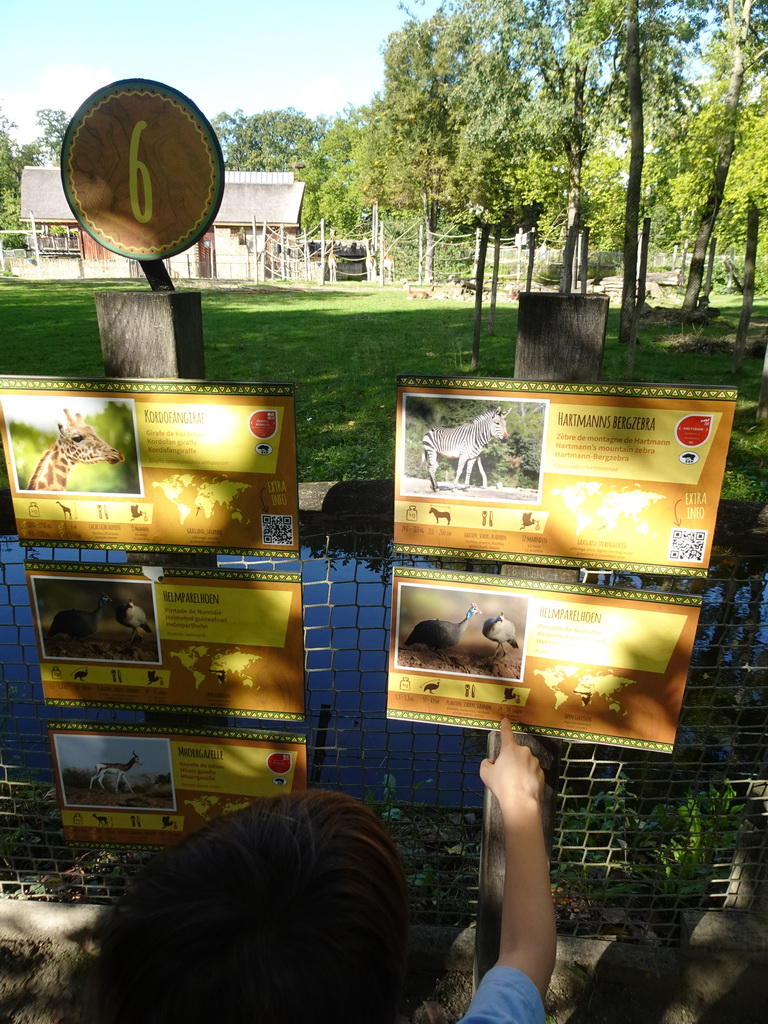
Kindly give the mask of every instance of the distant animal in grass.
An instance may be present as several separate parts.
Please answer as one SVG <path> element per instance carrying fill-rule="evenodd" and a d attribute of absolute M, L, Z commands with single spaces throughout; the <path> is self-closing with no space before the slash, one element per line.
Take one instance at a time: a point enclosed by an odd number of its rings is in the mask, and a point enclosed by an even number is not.
<path fill-rule="evenodd" d="M 497 644 L 493 657 L 505 654 L 504 644 L 508 643 L 511 648 L 520 648 L 516 638 L 516 631 L 515 624 L 504 616 L 503 612 L 496 617 L 486 619 L 482 629 L 484 636 Z"/>
<path fill-rule="evenodd" d="M 94 610 L 72 609 L 64 609 L 56 613 L 48 630 L 48 638 L 63 634 L 76 638 L 86 638 L 95 634 L 99 627 L 101 621 L 104 605 L 110 600 L 107 595 L 102 593 Z"/>
<path fill-rule="evenodd" d="M 423 288 L 413 289 L 410 283 L 406 282 L 404 286 L 404 290 L 408 299 L 429 299 L 432 295 L 434 291 L 434 283 L 432 283 L 429 289 Z"/>
<path fill-rule="evenodd" d="M 416 644 L 422 644 L 434 650 L 440 650 L 452 647 L 459 643 L 471 618 L 480 612 L 478 606 L 472 603 L 463 619 L 459 622 L 453 622 L 437 618 L 418 622 L 403 645 L 408 646 Z"/>
<path fill-rule="evenodd" d="M 141 639 L 143 633 L 153 633 L 152 629 L 147 619 L 146 614 L 143 609 L 131 600 L 128 602 L 118 605 L 115 612 L 116 620 L 122 625 L 131 630 L 131 638 L 130 642 L 136 642 Z"/>

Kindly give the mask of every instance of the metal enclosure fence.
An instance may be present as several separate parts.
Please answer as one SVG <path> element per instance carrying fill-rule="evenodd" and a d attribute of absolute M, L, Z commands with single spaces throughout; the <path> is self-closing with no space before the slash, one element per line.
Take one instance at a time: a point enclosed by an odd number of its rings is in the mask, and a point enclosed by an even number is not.
<path fill-rule="evenodd" d="M 701 592 L 703 608 L 674 756 L 596 744 L 564 743 L 552 876 L 560 933 L 661 945 L 678 943 L 682 911 L 726 908 L 765 913 L 768 857 L 768 564 L 765 558 L 716 557 L 707 581 L 645 577 L 643 587 Z M 280 562 L 280 567 L 302 571 L 303 587 L 310 784 L 345 791 L 370 802 L 387 823 L 400 848 L 411 885 L 414 921 L 423 924 L 467 926 L 475 915 L 482 796 L 476 768 L 485 753 L 485 732 L 385 719 L 391 567 L 407 561 L 391 552 L 391 534 L 373 527 L 356 528 L 311 512 L 302 516 L 302 558 Z M 0 706 L 3 722 L 3 751 L 0 769 L 0 895 L 5 898 L 109 902 L 123 891 L 126 881 L 149 855 L 69 848 L 63 841 L 46 734 L 47 722 L 70 718 L 92 723 L 142 721 L 142 712 L 45 708 L 21 548 L 8 536 L 2 540 L 2 574 L 0 578 Z M 123 553 L 82 551 L 82 562 L 122 561 Z M 28 556 L 72 560 L 74 552 L 40 547 Z M 622 573 L 602 582 L 639 588 L 639 578 Z M 489 567 L 441 560 L 441 567 L 489 571 Z M 259 722 L 222 717 L 222 724 L 257 729 Z M 226 564 L 265 568 L 271 564 L 226 558 Z"/>

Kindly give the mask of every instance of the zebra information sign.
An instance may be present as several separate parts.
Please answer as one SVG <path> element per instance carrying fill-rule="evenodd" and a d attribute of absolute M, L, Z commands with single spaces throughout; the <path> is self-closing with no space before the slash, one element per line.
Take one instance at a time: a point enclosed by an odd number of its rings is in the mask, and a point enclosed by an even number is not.
<path fill-rule="evenodd" d="M 610 743 L 667 752 L 672 750 L 702 599 L 694 595 L 550 583 L 496 576 L 418 568 L 394 568 L 393 601 L 387 717 L 469 727 L 497 728 L 501 716 L 510 718 L 515 729 L 566 738 Z"/>
<path fill-rule="evenodd" d="M 20 544 L 30 547 L 47 540 L 58 547 L 222 553 L 260 553 L 265 557 L 293 557 L 298 551 L 298 494 L 293 384 L 175 380 L 73 379 L 0 377 L 0 423 Z"/>
<path fill-rule="evenodd" d="M 394 534 L 396 552 L 408 554 L 431 554 L 539 564 L 700 576 L 707 573 L 736 396 L 735 389 L 634 384 L 595 384 L 401 376 L 398 380 Z"/>
<path fill-rule="evenodd" d="M 213 818 L 246 808 L 255 798 L 306 789 L 306 741 L 302 736 L 240 730 L 185 729 L 175 733 L 160 725 L 124 725 L 99 723 L 98 727 L 82 723 L 64 722 L 51 725 L 49 735 L 65 840 L 76 845 L 138 849 L 159 849 L 172 845 Z"/>

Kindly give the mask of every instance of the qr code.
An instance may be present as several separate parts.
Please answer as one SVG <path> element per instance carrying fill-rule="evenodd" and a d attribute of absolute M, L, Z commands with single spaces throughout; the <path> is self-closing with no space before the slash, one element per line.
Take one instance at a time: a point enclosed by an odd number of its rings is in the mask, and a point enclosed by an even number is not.
<path fill-rule="evenodd" d="M 704 530 L 672 529 L 671 534 L 669 552 L 668 556 L 670 560 L 675 560 L 693 562 L 703 562 L 708 531 Z"/>
<path fill-rule="evenodd" d="M 289 515 L 261 515 L 262 529 L 262 541 L 264 545 L 279 545 L 292 546 L 294 542 L 293 517 Z"/>

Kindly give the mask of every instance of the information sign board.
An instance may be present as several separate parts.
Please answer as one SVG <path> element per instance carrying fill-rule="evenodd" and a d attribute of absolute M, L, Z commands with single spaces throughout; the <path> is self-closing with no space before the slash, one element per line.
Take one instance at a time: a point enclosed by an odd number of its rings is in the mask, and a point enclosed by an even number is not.
<path fill-rule="evenodd" d="M 387 717 L 494 729 L 502 715 L 511 718 L 515 729 L 570 739 L 605 742 L 660 751 L 672 750 L 700 608 L 699 596 L 539 582 L 508 577 L 413 568 L 394 568 Z"/>
<path fill-rule="evenodd" d="M 139 566 L 89 563 L 28 562 L 26 572 L 36 629 L 45 701 L 53 705 L 104 705 L 121 708 L 164 709 L 187 712 L 210 712 L 266 719 L 300 721 L 304 719 L 304 685 L 301 578 L 299 573 L 173 567 L 162 572 L 158 583 L 146 578 Z"/>
<path fill-rule="evenodd" d="M 73 117 L 64 136 L 61 159 L 61 177 L 67 201 L 77 220 L 97 242 L 119 255 L 140 260 L 155 260 L 171 256 L 191 246 L 207 232 L 219 208 L 224 190 L 224 165 L 220 145 L 209 122 L 189 98 L 168 86 L 151 80 L 129 79 L 107 85 L 88 98 Z"/>
<path fill-rule="evenodd" d="M 398 380 L 395 504 L 395 548 L 398 552 L 478 557 L 482 559 L 698 576 L 706 576 L 736 399 L 733 388 L 689 388 L 655 385 L 593 384 L 402 376 Z"/>
<path fill-rule="evenodd" d="M 0 377 L 0 420 L 20 544 L 30 546 L 47 540 L 59 547 L 93 547 L 130 550 L 236 553 L 255 552 L 270 557 L 295 556 L 299 549 L 294 390 L 291 383 L 217 382 Z"/>
<path fill-rule="evenodd" d="M 306 745 L 301 736 L 239 730 L 186 729 L 175 732 L 154 724 L 125 727 L 114 724 L 100 724 L 98 728 L 81 723 L 57 723 L 48 729 L 65 841 L 82 846 L 159 849 L 174 844 L 212 818 L 245 808 L 255 799 L 306 788 Z"/>

